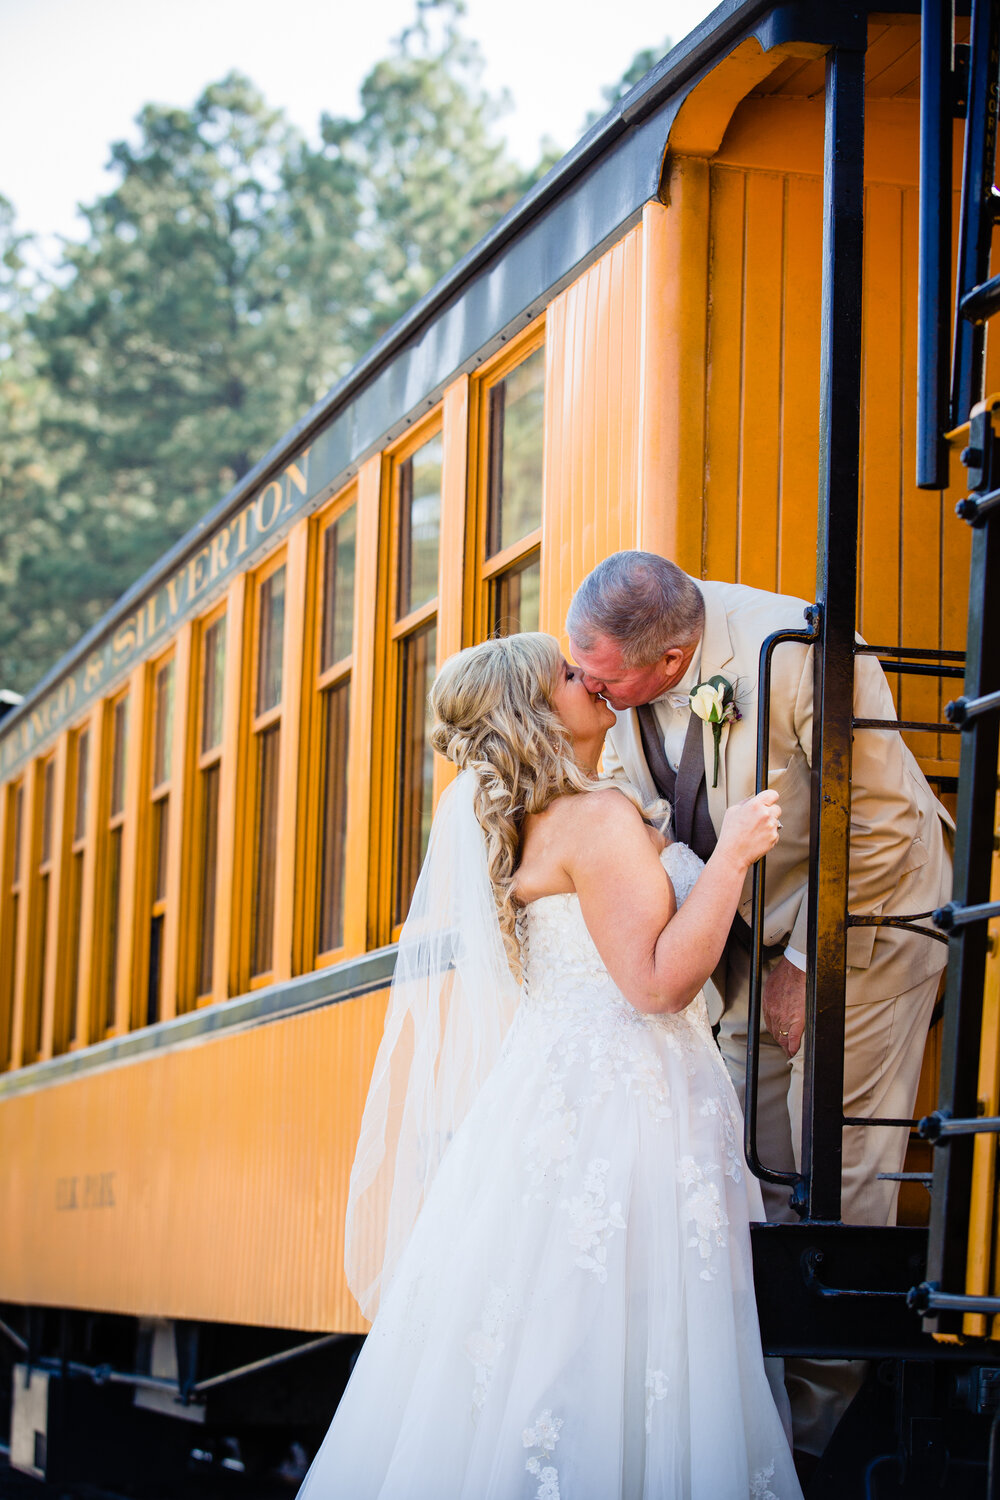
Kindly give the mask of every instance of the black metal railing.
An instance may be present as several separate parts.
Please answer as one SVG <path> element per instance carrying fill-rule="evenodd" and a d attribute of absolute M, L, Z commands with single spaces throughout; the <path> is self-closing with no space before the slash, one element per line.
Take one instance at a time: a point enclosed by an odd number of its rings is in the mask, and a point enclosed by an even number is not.
<path fill-rule="evenodd" d="M 764 872 L 759 865 L 754 871 L 747 1069 L 746 1148 L 751 1169 L 767 1180 L 789 1185 L 796 1210 L 809 1220 L 840 1220 L 843 1114 L 843 1067 L 851 765 L 859 497 L 864 148 L 864 51 L 836 45 L 827 53 L 825 79 L 824 197 L 821 338 L 819 520 L 817 550 L 817 603 L 810 611 L 807 631 L 779 633 L 766 641 L 761 656 L 758 737 L 758 789 L 766 785 L 770 662 L 773 649 L 787 639 L 815 645 L 810 846 L 809 920 L 801 1172 L 781 1171 L 759 1160 L 756 1138 L 757 1087 L 762 999 Z"/>
<path fill-rule="evenodd" d="M 843 1109 L 846 940 L 850 925 L 904 928 L 936 942 L 957 941 L 951 933 L 975 927 L 983 936 L 991 904 L 972 901 L 964 884 L 946 909 L 885 917 L 848 913 L 851 744 L 856 729 L 911 730 L 963 737 L 959 777 L 937 776 L 938 783 L 959 790 L 959 816 L 969 826 L 969 726 L 996 719 L 1000 693 L 982 669 L 987 637 L 971 625 L 966 653 L 855 642 L 859 476 L 864 115 L 864 57 L 852 49 L 834 47 L 827 55 L 826 94 L 817 603 L 807 611 L 808 629 L 772 635 L 762 648 L 759 678 L 758 791 L 767 785 L 771 661 L 774 650 L 788 640 L 815 646 L 808 952 L 801 1170 L 779 1169 L 759 1157 L 756 1122 L 763 985 L 765 869 L 754 869 L 747 1057 L 746 1148 L 749 1166 L 761 1179 L 789 1186 L 793 1207 L 809 1221 L 837 1222 L 841 1211 L 842 1134 L 845 1126 L 911 1126 L 917 1122 L 846 1117 Z M 947 433 L 955 424 L 955 413 L 982 378 L 983 337 L 978 321 L 995 296 L 988 274 L 989 233 L 998 201 L 992 187 L 996 111 L 986 108 L 990 88 L 996 89 L 1000 8 L 975 0 L 970 49 L 953 48 L 953 6 L 944 0 L 924 0 L 921 103 L 920 373 L 918 429 L 918 483 L 939 487 L 947 483 Z M 941 722 L 853 717 L 855 654 L 874 655 L 889 675 L 965 679 L 965 692 Z M 959 250 L 960 297 L 967 297 L 950 383 L 948 363 L 951 314 L 951 166 L 953 121 L 967 110 L 969 114 Z M 1000 472 L 983 458 L 983 476 L 959 514 L 981 529 L 1000 503 Z M 954 1070 L 976 1079 L 968 1060 L 976 1019 L 968 1036 L 952 1044 Z M 973 563 L 972 598 L 986 594 L 985 573 L 997 562 L 983 541 L 979 572 Z M 987 731 L 982 776 L 996 780 L 996 735 L 992 736 L 992 771 Z M 991 842 L 993 810 L 984 818 L 986 790 L 975 804 Z M 1000 641 L 1000 621 L 977 607 L 973 610 Z M 979 441 L 985 450 L 993 440 L 984 426 Z M 972 440 L 964 460 L 981 456 Z"/>
<path fill-rule="evenodd" d="M 961 735 L 953 898 L 933 915 L 949 942 L 938 1108 L 920 1124 L 920 1134 L 935 1147 L 926 1279 L 911 1289 L 910 1303 L 938 1334 L 960 1334 L 965 1313 L 1000 1314 L 1000 1297 L 966 1293 L 974 1144 L 979 1134 L 1000 1132 L 1000 1119 L 979 1115 L 978 1092 L 988 920 L 1000 914 L 1000 903 L 990 900 L 1000 720 L 1000 447 L 993 416 L 983 400 L 985 320 L 1000 308 L 1000 278 L 990 275 L 990 242 L 1000 200 L 994 185 L 1000 69 L 1000 7 L 988 0 L 973 0 L 968 54 L 952 47 L 953 13 L 946 0 L 924 0 L 921 92 L 920 395 L 917 483 L 933 489 L 947 484 L 946 433 L 969 423 L 969 440 L 963 454 L 969 493 L 955 509 L 973 531 L 964 693 L 946 709 L 952 731 Z M 944 226 L 950 227 L 952 122 L 962 93 L 967 101 L 955 297 L 952 305 Z M 949 401 L 943 405 L 940 394 L 953 306 L 954 330 Z"/>

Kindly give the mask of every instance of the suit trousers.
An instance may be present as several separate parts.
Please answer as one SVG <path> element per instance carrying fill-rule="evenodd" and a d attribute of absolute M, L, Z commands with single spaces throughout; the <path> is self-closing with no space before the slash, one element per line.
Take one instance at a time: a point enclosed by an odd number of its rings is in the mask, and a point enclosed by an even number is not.
<path fill-rule="evenodd" d="M 908 1118 L 912 1116 L 929 1022 L 943 975 L 935 974 L 899 996 L 870 1000 L 863 999 L 867 970 L 848 969 L 845 1021 L 844 1114 L 855 1116 Z M 878 1180 L 878 1174 L 901 1171 L 909 1133 L 906 1128 L 845 1127 L 843 1141 L 842 1218 L 845 1223 L 894 1224 L 899 1183 Z M 762 1028 L 758 1082 L 757 1146 L 764 1165 L 790 1171 L 800 1165 L 804 1045 L 790 1061 L 768 1032 Z M 795 1447 L 819 1454 L 865 1375 L 864 1361 L 786 1360 L 786 1380 L 791 1400 Z M 730 942 L 724 1012 L 720 1023 L 719 1046 L 742 1105 L 745 1091 L 749 954 Z M 761 1182 L 768 1222 L 796 1222 L 786 1187 Z"/>

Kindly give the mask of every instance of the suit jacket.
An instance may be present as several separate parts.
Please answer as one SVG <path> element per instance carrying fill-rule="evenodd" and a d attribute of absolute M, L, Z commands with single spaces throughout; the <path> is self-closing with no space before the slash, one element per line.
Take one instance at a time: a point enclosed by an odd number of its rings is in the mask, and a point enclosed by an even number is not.
<path fill-rule="evenodd" d="M 853 746 L 850 848 L 849 910 L 854 914 L 905 914 L 928 911 L 950 898 L 950 830 L 954 827 L 897 731 L 855 730 Z M 813 648 L 790 642 L 777 647 L 772 657 L 769 786 L 779 793 L 783 824 L 779 843 L 766 859 L 764 942 L 806 950 L 813 694 Z M 717 834 L 727 806 L 754 794 L 756 775 L 757 683 L 760 649 L 765 638 L 778 629 L 803 629 L 805 601 L 733 584 L 696 580 L 706 603 L 699 680 L 719 674 L 734 684 L 741 721 L 722 726 L 718 786 L 712 787 L 714 741 L 710 725 L 703 726 L 703 752 L 710 813 Z M 864 973 L 863 994 L 850 983 L 847 1003 L 899 994 L 943 968 L 948 958 L 945 944 L 892 928 L 852 927 L 847 936 L 847 964 Z M 645 759 L 635 709 L 619 711 L 605 747 L 604 772 L 625 777 L 650 802 L 658 795 Z M 893 719 L 896 712 L 885 676 L 874 657 L 855 658 L 855 717 Z M 746 920 L 750 917 L 751 878 L 748 874 L 738 910 Z M 714 983 L 724 992 L 724 976 L 717 972 Z"/>

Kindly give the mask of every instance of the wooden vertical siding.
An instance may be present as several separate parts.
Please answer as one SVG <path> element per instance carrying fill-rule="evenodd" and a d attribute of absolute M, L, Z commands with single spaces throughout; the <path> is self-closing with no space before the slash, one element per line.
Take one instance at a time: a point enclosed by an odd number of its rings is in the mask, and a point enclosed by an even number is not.
<path fill-rule="evenodd" d="M 997 1296 L 1000 1291 L 1000 1206 L 997 1193 L 998 1136 L 994 1134 L 977 1135 L 974 1144 L 973 1184 L 970 1209 L 966 1290 L 967 1294 Z M 982 1035 L 978 1084 L 978 1097 L 985 1116 L 996 1116 L 1000 1111 L 1000 918 L 989 923 L 989 942 L 984 989 Z M 964 1319 L 964 1330 L 968 1335 L 1000 1338 L 1000 1317 L 971 1314 Z M 1000 900 L 1000 809 L 995 809 L 991 900 Z"/>
<path fill-rule="evenodd" d="M 360 1331 L 365 1328 L 343 1276 L 343 1221 L 355 1141 L 384 1013 L 384 993 L 323 1008 L 8 1099 L 0 1112 L 0 1301 L 305 1329 Z"/>
<path fill-rule="evenodd" d="M 542 538 L 540 628 L 564 639 L 565 613 L 572 591 L 588 571 L 609 552 L 635 545 L 639 443 L 640 352 L 642 345 L 642 226 L 637 226 L 552 302 L 546 314 L 545 470 Z"/>
<path fill-rule="evenodd" d="M 703 466 L 704 496 L 701 574 L 813 599 L 815 593 L 822 245 L 822 101 L 789 101 L 782 111 L 771 101 L 751 99 L 740 106 L 711 169 L 710 251 Z M 916 104 L 869 110 L 865 203 L 859 629 L 874 644 L 963 649 L 970 537 L 953 515 L 965 471 L 953 463 L 951 489 L 943 495 L 915 488 L 917 231 Z M 935 722 L 955 687 L 930 678 L 891 679 L 901 717 Z M 907 739 L 927 771 L 954 771 L 958 737 L 914 732 Z M 776 171 L 775 162 L 788 159 L 788 127 L 796 129 L 795 171 Z M 987 386 L 997 383 L 996 358 Z"/>

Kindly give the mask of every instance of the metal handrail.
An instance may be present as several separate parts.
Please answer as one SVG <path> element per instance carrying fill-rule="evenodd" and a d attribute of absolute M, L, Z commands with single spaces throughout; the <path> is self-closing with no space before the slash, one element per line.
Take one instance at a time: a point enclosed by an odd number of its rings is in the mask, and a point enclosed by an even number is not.
<path fill-rule="evenodd" d="M 759 1179 L 794 1187 L 802 1181 L 802 1174 L 768 1167 L 759 1158 L 756 1135 L 762 1001 L 764 944 L 763 936 L 766 857 L 757 861 L 752 871 L 751 940 L 751 955 L 748 1010 L 747 1055 L 744 1134 L 746 1159 L 751 1170 Z M 762 644 L 759 661 L 758 682 L 757 764 L 756 789 L 758 794 L 767 788 L 769 769 L 770 697 L 771 660 L 776 646 L 786 643 L 813 645 L 819 639 L 819 613 L 814 607 L 805 612 L 811 627 L 807 630 L 783 630 L 772 633 Z"/>

